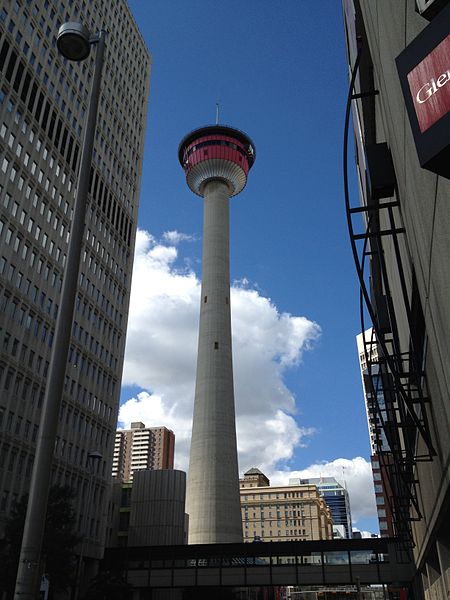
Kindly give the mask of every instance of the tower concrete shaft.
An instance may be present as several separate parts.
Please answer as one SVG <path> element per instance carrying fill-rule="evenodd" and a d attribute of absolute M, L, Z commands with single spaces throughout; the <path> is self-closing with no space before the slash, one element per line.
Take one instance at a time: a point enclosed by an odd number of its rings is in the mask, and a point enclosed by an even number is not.
<path fill-rule="evenodd" d="M 179 159 L 186 173 L 187 182 L 192 191 L 204 198 L 204 222 L 201 302 L 196 383 L 190 459 L 187 488 L 186 511 L 189 515 L 189 544 L 231 543 L 243 541 L 241 517 L 234 400 L 230 299 L 229 251 L 229 198 L 242 190 L 246 183 L 248 172 L 254 161 L 254 147 L 246 135 L 232 128 L 216 125 L 197 130 L 188 135 L 180 144 Z"/>
<path fill-rule="evenodd" d="M 189 515 L 189 543 L 242 542 L 242 524 L 240 507 L 233 380 L 230 305 L 229 252 L 229 189 L 226 183 L 212 180 L 206 184 L 204 191 L 204 216 L 202 284 L 196 384 L 193 425 L 188 481 L 186 510 Z"/>

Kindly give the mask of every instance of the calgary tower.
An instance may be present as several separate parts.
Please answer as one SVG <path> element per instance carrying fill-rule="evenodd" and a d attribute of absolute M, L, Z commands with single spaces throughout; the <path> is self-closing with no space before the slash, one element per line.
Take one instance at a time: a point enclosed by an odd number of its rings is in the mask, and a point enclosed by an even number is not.
<path fill-rule="evenodd" d="M 185 172 L 188 186 L 196 194 L 204 198 L 204 219 L 201 302 L 194 413 L 187 488 L 186 511 L 189 515 L 189 544 L 206 544 L 242 542 L 242 524 L 240 503 L 235 418 L 231 335 L 229 256 L 229 198 L 240 193 L 246 184 L 248 173 L 255 160 L 255 148 L 249 137 L 239 130 L 217 124 L 192 131 L 181 142 L 179 148 L 179 160 Z"/>

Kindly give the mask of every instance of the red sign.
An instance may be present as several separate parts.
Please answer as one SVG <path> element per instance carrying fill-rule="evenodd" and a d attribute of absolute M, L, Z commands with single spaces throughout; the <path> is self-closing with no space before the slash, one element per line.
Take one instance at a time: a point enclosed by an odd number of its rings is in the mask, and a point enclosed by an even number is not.
<path fill-rule="evenodd" d="M 450 34 L 444 39 L 414 68 L 407 75 L 408 82 L 421 134 L 428 129 L 450 111 Z"/>

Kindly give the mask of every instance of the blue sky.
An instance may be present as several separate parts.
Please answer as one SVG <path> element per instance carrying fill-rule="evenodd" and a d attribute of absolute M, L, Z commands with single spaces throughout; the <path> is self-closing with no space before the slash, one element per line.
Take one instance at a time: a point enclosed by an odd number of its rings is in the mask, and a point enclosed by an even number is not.
<path fill-rule="evenodd" d="M 342 12 L 339 0 L 322 0 L 314 4 L 301 0 L 258 0 L 215 2 L 204 0 L 130 0 L 130 6 L 153 59 L 139 221 L 140 234 L 134 278 L 120 419 L 122 425 L 139 417 L 148 425 L 172 425 L 177 436 L 178 465 L 184 467 L 187 446 L 188 414 L 194 382 L 198 282 L 201 272 L 202 201 L 188 190 L 176 156 L 180 139 L 192 129 L 215 122 L 216 101 L 220 101 L 220 122 L 244 130 L 256 145 L 256 161 L 245 190 L 231 202 L 231 277 L 235 284 L 234 310 L 236 324 L 235 359 L 243 423 L 261 423 L 261 437 L 268 441 L 273 430 L 278 446 L 272 461 L 262 462 L 274 482 L 288 482 L 289 473 L 344 474 L 356 507 L 358 529 L 376 530 L 368 467 L 369 445 L 355 340 L 359 327 L 359 295 L 346 224 L 342 178 L 342 144 L 346 96 L 348 85 Z M 257 466 L 258 448 L 250 448 L 237 427 L 242 450 L 241 469 Z M 260 368 L 272 377 L 261 390 L 262 378 L 248 376 Z M 245 315 L 254 314 L 256 324 L 250 332 Z M 267 342 L 271 352 L 258 351 Z M 283 454 L 283 436 L 288 440 Z"/>

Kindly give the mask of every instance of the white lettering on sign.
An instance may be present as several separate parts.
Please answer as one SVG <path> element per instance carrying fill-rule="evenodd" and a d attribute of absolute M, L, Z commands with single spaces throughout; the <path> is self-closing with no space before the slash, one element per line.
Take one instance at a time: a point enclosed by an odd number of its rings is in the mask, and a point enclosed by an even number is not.
<path fill-rule="evenodd" d="M 450 81 L 450 69 L 440 75 L 436 80 L 433 78 L 419 89 L 416 95 L 416 99 L 418 103 L 423 104 L 428 100 L 442 87 Z"/>

